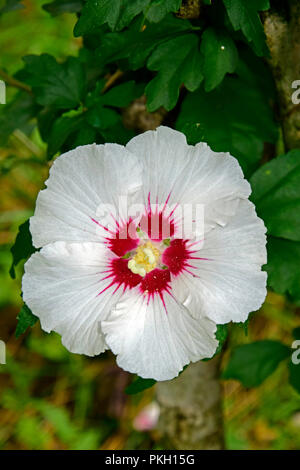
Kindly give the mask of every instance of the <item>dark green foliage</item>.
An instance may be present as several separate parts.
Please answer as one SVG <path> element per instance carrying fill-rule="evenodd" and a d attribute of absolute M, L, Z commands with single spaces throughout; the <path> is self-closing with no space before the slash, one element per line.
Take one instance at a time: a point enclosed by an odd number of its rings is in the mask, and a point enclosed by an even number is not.
<path fill-rule="evenodd" d="M 36 251 L 32 244 L 32 239 L 31 234 L 29 230 L 29 219 L 27 221 L 20 225 L 18 233 L 14 244 L 11 249 L 13 259 L 12 264 L 10 270 L 10 274 L 12 278 L 15 278 L 15 268 L 20 261 L 27 258 Z"/>
<path fill-rule="evenodd" d="M 126 143 L 132 136 L 131 132 L 123 128 L 120 114 L 114 108 L 121 108 L 129 105 L 133 100 L 141 95 L 143 91 L 143 85 L 138 85 L 133 81 L 129 81 L 117 86 L 103 94 L 104 81 L 99 81 L 96 86 L 93 92 L 89 93 L 85 101 L 85 108 L 81 107 L 74 111 L 64 114 L 55 121 L 46 139 L 48 143 L 48 157 L 52 158 L 60 149 L 69 150 L 79 145 L 83 145 L 95 142 L 104 142 L 110 135 L 111 141 L 119 143 Z M 47 125 L 44 121 L 42 124 Z"/>
<path fill-rule="evenodd" d="M 293 388 L 299 393 L 300 393 L 300 364 L 293 364 L 290 360 L 289 367 L 289 371 L 290 375 L 289 377 L 289 381 Z M 299 353 L 298 356 L 299 358 Z"/>
<path fill-rule="evenodd" d="M 155 385 L 156 381 L 153 379 L 144 379 L 140 377 L 139 377 L 131 383 L 125 390 L 126 394 L 131 395 L 139 393 Z"/>
<path fill-rule="evenodd" d="M 275 237 L 269 237 L 267 246 L 268 250 L 268 262 L 265 268 L 268 274 L 268 285 L 276 292 L 280 294 L 288 294 L 298 305 L 300 301 L 300 286 L 299 277 L 300 255 L 300 243 Z"/>
<path fill-rule="evenodd" d="M 144 9 L 144 13 L 146 18 L 151 22 L 157 23 L 161 21 L 165 16 L 168 12 L 174 12 L 178 11 L 181 4 L 183 0 L 152 0 L 151 3 L 148 0 L 148 7 Z"/>
<path fill-rule="evenodd" d="M 15 334 L 16 338 L 17 338 L 26 331 L 28 327 L 33 327 L 38 320 L 38 318 L 34 315 L 33 315 L 31 311 L 26 304 L 24 304 L 17 318 L 18 322 Z"/>
<path fill-rule="evenodd" d="M 217 330 L 215 335 L 217 340 L 219 341 L 219 345 L 218 346 L 215 354 L 217 354 L 221 351 L 226 340 L 228 335 L 228 325 L 224 324 L 226 325 L 217 325 Z"/>
<path fill-rule="evenodd" d="M 81 128 L 84 121 L 84 116 L 81 114 L 70 117 L 66 116 L 66 117 L 62 116 L 55 121 L 49 135 L 47 139 L 48 145 L 48 158 L 52 158 L 63 146 L 69 137 L 73 134 L 74 136 L 78 134 L 79 129 Z M 73 148 L 72 146 L 67 149 Z"/>
<path fill-rule="evenodd" d="M 251 178 L 251 183 L 253 190 L 252 199 L 257 208 L 258 214 L 264 221 L 268 229 L 268 233 L 274 236 L 296 241 L 300 241 L 300 206 L 299 189 L 300 167 L 300 150 L 294 150 L 285 155 L 281 156 L 262 166 Z"/>
<path fill-rule="evenodd" d="M 147 6 L 149 2 L 148 0 L 132 0 L 129 2 L 125 2 L 122 0 L 87 0 L 85 4 L 81 15 L 75 27 L 74 32 L 75 36 L 79 36 L 88 33 L 90 33 L 104 24 L 107 23 L 111 30 L 120 30 L 127 26 L 135 16 L 142 12 L 143 8 Z"/>
<path fill-rule="evenodd" d="M 25 67 L 22 71 L 17 74 L 19 78 L 31 86 L 36 98 L 37 103 L 44 106 L 50 106 L 61 109 L 70 109 L 79 105 L 84 97 L 86 84 L 84 70 L 79 60 L 73 57 L 69 57 L 64 63 L 60 64 L 53 57 L 48 54 L 43 54 L 39 56 L 30 55 L 24 57 Z"/>
<path fill-rule="evenodd" d="M 201 48 L 204 57 L 203 64 L 203 73 L 205 77 L 205 91 L 209 92 L 221 83 L 226 73 L 232 73 L 235 71 L 238 61 L 238 53 L 234 42 L 229 35 L 229 34 L 218 29 L 211 28 L 207 28 L 204 32 L 202 37 Z"/>
<path fill-rule="evenodd" d="M 189 35 L 183 35 L 165 42 L 157 47 L 147 62 L 147 67 L 151 70 L 159 71 L 157 75 L 146 87 L 146 92 L 148 107 L 148 111 L 153 111 L 162 106 L 169 111 L 176 105 L 178 98 L 180 85 L 184 84 L 189 91 L 193 91 L 198 88 L 203 78 L 201 70 L 201 59 L 199 49 L 197 35 Z"/>
<path fill-rule="evenodd" d="M 75 27 L 74 32 L 75 36 L 88 34 L 96 30 L 104 24 L 107 24 L 111 30 L 118 31 L 128 26 L 133 19 L 143 11 L 144 18 L 151 22 L 158 23 L 165 17 L 167 13 L 178 11 L 182 0 L 132 0 L 124 2 L 123 0 L 87 0 L 85 4 L 81 15 Z"/>
<path fill-rule="evenodd" d="M 27 93 L 22 91 L 17 93 L 13 100 L 6 105 L 0 105 L 0 144 L 5 145 L 10 135 L 17 129 L 22 131 L 27 134 L 32 128 L 31 120 L 35 117 L 40 107 L 35 102 L 33 97 Z"/>
<path fill-rule="evenodd" d="M 177 123 L 177 128 L 185 132 L 190 143 L 205 141 L 216 151 L 228 151 L 237 158 L 247 175 L 255 168 L 261 157 L 264 142 L 275 142 L 277 138 L 277 127 L 263 87 L 259 81 L 245 73 L 248 68 L 248 55 L 247 62 L 241 58 L 237 70 L 238 76 L 227 76 L 215 90 L 207 93 L 203 86 L 194 93 L 188 94 L 183 103 Z"/>
<path fill-rule="evenodd" d="M 280 362 L 285 359 L 290 355 L 290 349 L 278 341 L 265 340 L 263 341 L 259 341 L 239 346 L 235 348 L 230 358 L 226 368 L 222 375 L 223 378 L 228 379 L 237 379 L 246 387 L 254 387 L 260 385 L 268 376 L 274 372 Z"/>
<path fill-rule="evenodd" d="M 251 178 L 251 183 L 253 191 L 252 199 L 256 206 L 258 214 L 264 221 L 270 235 L 268 242 L 268 263 L 265 268 L 268 273 L 268 285 L 277 292 L 283 294 L 288 294 L 298 303 L 300 299 L 299 269 L 300 263 L 300 210 L 299 187 L 300 163 L 300 150 L 294 150 L 285 155 L 281 156 L 262 166 Z"/>
<path fill-rule="evenodd" d="M 269 9 L 270 8 L 270 4 L 269 0 L 222 0 L 227 10 L 228 15 L 234 29 L 235 30 L 239 30 L 241 29 L 248 41 L 252 44 L 255 51 L 259 56 L 267 55 L 268 51 L 265 40 L 265 36 L 262 24 L 258 12 Z"/>
<path fill-rule="evenodd" d="M 135 70 L 144 66 L 148 57 L 155 48 L 162 43 L 172 38 L 177 37 L 186 32 L 192 30 L 192 26 L 189 21 L 180 19 L 167 15 L 161 23 L 157 24 L 145 24 L 144 28 L 140 28 L 140 22 L 137 18 L 124 32 L 110 33 L 105 34 L 101 41 L 99 48 L 97 49 L 99 57 L 104 64 L 116 62 L 122 59 L 126 59 L 126 67 Z M 177 52 L 174 49 L 174 54 Z"/>
<path fill-rule="evenodd" d="M 138 85 L 132 80 L 131 80 L 113 88 L 108 91 L 104 94 L 98 97 L 98 99 L 96 95 L 93 101 L 98 103 L 103 106 L 121 107 L 120 108 L 128 106 L 133 100 L 139 97 L 143 94 L 143 88 L 144 88 L 143 84 Z"/>

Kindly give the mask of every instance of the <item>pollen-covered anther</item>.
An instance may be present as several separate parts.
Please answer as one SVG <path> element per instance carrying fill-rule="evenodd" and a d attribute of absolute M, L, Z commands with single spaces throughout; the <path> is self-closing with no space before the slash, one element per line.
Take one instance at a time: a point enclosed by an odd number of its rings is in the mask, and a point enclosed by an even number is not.
<path fill-rule="evenodd" d="M 154 246 L 149 240 L 144 244 L 137 247 L 135 256 L 128 261 L 128 267 L 134 274 L 138 274 L 143 277 L 149 272 L 156 268 L 158 264 L 158 261 L 160 257 L 160 253 L 159 249 Z"/>

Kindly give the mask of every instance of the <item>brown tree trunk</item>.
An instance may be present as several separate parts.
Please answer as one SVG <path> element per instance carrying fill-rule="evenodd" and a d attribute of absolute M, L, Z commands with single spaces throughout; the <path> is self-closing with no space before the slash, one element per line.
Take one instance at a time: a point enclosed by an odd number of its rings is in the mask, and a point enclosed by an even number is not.
<path fill-rule="evenodd" d="M 161 411 L 158 429 L 164 438 L 167 448 L 171 449 L 190 450 L 196 450 L 200 449 L 207 450 L 218 450 L 224 448 L 224 437 L 221 400 L 221 389 L 219 379 L 219 369 L 220 355 L 209 361 L 201 362 L 190 364 L 186 370 L 177 378 L 166 382 L 161 382 L 156 385 L 156 395 Z"/>
<path fill-rule="evenodd" d="M 284 13 L 279 13 L 274 10 L 269 11 L 264 14 L 264 27 L 267 38 L 267 42 L 271 53 L 271 57 L 269 62 L 275 81 L 279 97 L 280 113 L 280 117 L 286 149 L 290 149 L 300 147 L 300 105 L 292 102 L 292 95 L 296 91 L 292 86 L 293 82 L 300 79 L 300 4 L 299 0 L 289 0 L 286 4 L 288 10 Z"/>

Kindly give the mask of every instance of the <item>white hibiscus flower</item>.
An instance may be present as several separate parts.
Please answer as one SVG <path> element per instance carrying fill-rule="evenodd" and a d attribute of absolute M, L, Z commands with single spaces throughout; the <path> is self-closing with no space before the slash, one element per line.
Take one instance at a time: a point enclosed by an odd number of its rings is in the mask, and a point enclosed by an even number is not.
<path fill-rule="evenodd" d="M 253 204 L 249 202 L 250 186 L 244 178 L 237 160 L 227 153 L 215 153 L 204 143 L 188 146 L 184 134 L 161 126 L 155 131 L 149 131 L 134 138 L 125 147 L 114 144 L 81 146 L 57 158 L 52 167 L 46 189 L 40 192 L 30 225 L 34 246 L 41 249 L 26 262 L 23 280 L 23 299 L 39 319 L 44 330 L 59 332 L 64 346 L 72 352 L 94 356 L 109 348 L 116 354 L 119 366 L 142 377 L 166 380 L 176 377 L 186 364 L 214 356 L 218 343 L 215 337 L 216 324 L 245 321 L 249 313 L 260 308 L 266 294 L 266 275 L 260 268 L 266 261 L 266 244 L 264 223 L 257 217 Z M 204 208 L 204 241 L 197 233 L 189 239 L 178 236 L 178 207 L 185 204 L 202 204 Z M 128 205 L 143 204 L 143 214 L 138 223 L 127 217 L 121 208 L 118 221 L 113 214 L 98 214 L 103 204 L 118 208 L 120 196 L 125 197 Z M 165 239 L 162 232 L 168 228 L 169 237 Z M 152 210 L 155 204 L 161 205 L 161 210 Z M 108 228 L 108 219 L 114 228 Z M 175 208 L 167 211 L 166 206 Z"/>

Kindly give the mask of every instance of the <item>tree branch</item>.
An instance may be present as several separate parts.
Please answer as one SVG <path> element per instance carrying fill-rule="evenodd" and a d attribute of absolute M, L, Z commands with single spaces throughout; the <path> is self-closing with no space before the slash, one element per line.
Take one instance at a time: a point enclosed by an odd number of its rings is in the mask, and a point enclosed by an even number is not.
<path fill-rule="evenodd" d="M 169 449 L 188 450 L 219 450 L 224 448 L 224 438 L 223 423 L 221 401 L 221 389 L 219 379 L 219 370 L 220 354 L 212 360 L 190 364 L 186 370 L 177 378 L 167 382 L 160 382 L 156 385 L 157 399 L 160 405 L 161 410 L 158 430 L 166 440 L 166 444 Z"/>
<path fill-rule="evenodd" d="M 4 81 L 7 85 L 20 89 L 27 92 L 31 94 L 32 92 L 30 87 L 26 84 L 14 78 L 7 74 L 4 70 L 0 69 L 0 76 Z"/>

